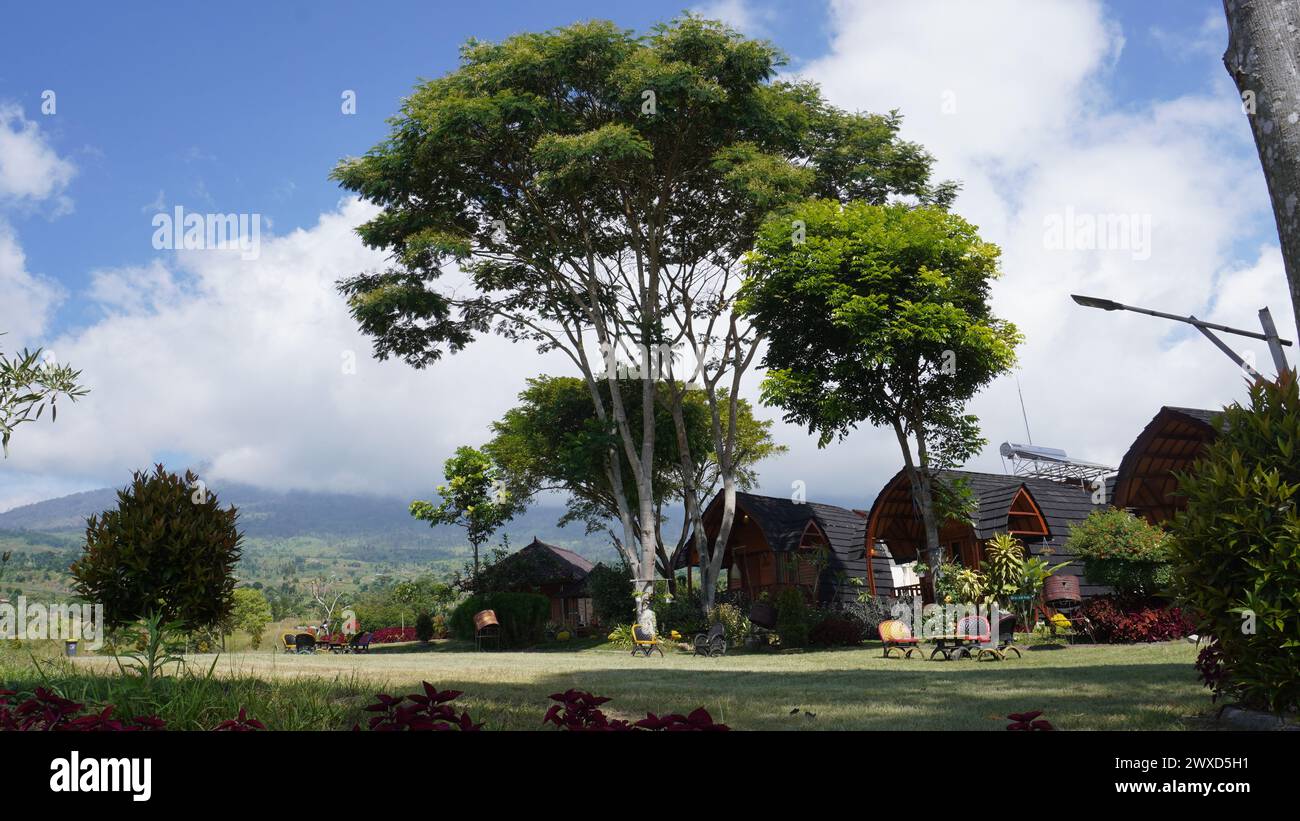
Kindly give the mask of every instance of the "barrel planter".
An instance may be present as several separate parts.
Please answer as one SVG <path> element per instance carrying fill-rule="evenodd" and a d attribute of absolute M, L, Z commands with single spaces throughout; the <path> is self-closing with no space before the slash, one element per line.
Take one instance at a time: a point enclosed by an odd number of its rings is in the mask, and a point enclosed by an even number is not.
<path fill-rule="evenodd" d="M 1077 602 L 1081 601 L 1079 578 L 1073 575 L 1054 574 L 1045 580 L 1042 599 L 1046 602 L 1061 601 Z"/>

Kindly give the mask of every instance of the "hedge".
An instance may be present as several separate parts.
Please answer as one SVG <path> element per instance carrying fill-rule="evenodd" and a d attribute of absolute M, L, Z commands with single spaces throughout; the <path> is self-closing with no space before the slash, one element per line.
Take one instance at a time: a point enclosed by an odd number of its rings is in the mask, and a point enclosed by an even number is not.
<path fill-rule="evenodd" d="M 550 601 L 545 595 L 529 593 L 491 592 L 472 595 L 458 605 L 452 613 L 449 624 L 452 635 L 460 640 L 473 640 L 475 636 L 474 615 L 483 610 L 489 609 L 494 611 L 501 626 L 501 646 L 524 647 L 540 642 L 550 614 Z"/>

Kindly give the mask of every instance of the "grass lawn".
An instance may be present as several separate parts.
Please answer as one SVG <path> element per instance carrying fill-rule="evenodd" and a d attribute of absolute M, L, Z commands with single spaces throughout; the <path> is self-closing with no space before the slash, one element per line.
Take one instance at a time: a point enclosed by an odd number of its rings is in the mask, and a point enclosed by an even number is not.
<path fill-rule="evenodd" d="M 904 730 L 960 729 L 1001 730 L 1009 712 L 1039 709 L 1060 729 L 1179 729 L 1199 726 L 1211 704 L 1192 667 L 1197 648 L 1180 641 L 1153 645 L 1082 646 L 1026 652 L 1024 659 L 993 662 L 881 659 L 879 646 L 789 654 L 739 654 L 715 660 L 670 652 L 663 658 L 632 658 L 628 652 L 594 642 L 547 651 L 478 653 L 455 642 L 385 647 L 369 655 L 294 656 L 268 652 L 191 657 L 192 670 L 205 672 L 216 661 L 213 677 L 159 683 L 152 694 L 140 696 L 138 684 L 123 681 L 111 660 L 91 658 L 48 663 L 44 675 L 71 697 L 93 701 L 134 699 L 130 706 L 155 706 L 173 727 L 208 727 L 245 705 L 272 728 L 348 729 L 375 692 L 411 693 L 421 680 L 465 692 L 458 703 L 488 729 L 538 729 L 551 693 L 573 687 L 612 697 L 606 714 L 639 719 L 647 712 L 683 712 L 702 706 L 735 729 Z M 21 691 L 39 682 L 31 667 L 0 656 L 0 683 Z"/>

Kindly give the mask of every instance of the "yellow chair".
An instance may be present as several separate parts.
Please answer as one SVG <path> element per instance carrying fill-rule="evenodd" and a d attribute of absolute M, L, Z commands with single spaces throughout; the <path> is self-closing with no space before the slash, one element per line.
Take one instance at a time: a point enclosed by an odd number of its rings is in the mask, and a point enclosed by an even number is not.
<path fill-rule="evenodd" d="M 899 649 L 902 658 L 910 658 L 914 652 L 920 654 L 919 639 L 913 636 L 909 626 L 901 620 L 891 620 L 879 623 L 879 634 L 883 644 L 883 657 L 890 658 L 892 650 Z"/>
<path fill-rule="evenodd" d="M 647 658 L 656 650 L 662 658 L 663 654 L 659 638 L 639 625 L 634 625 L 633 630 L 633 642 L 632 655 L 644 654 Z"/>

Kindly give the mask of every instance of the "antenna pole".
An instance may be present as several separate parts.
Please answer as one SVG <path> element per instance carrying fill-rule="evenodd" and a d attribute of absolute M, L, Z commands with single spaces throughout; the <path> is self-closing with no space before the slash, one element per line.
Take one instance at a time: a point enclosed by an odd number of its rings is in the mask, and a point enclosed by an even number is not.
<path fill-rule="evenodd" d="M 1020 403 L 1022 411 L 1022 416 L 1026 430 L 1029 444 L 1033 444 L 1032 436 L 1029 427 L 1021 388 L 1017 374 L 1015 378 Z"/>

